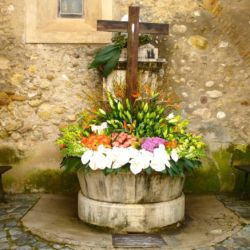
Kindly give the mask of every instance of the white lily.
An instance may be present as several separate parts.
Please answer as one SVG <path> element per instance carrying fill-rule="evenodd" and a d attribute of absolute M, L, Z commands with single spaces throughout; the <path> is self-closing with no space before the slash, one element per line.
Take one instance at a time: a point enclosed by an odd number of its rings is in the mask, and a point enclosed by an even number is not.
<path fill-rule="evenodd" d="M 153 153 L 155 158 L 159 158 L 159 160 L 163 162 L 165 164 L 170 160 L 170 156 L 167 153 L 165 149 L 165 147 L 162 143 L 158 148 L 154 149 L 154 152 Z"/>
<path fill-rule="evenodd" d="M 150 165 L 152 169 L 154 169 L 156 171 L 160 172 L 164 170 L 165 170 L 165 164 L 161 161 L 155 157 L 151 160 L 151 161 Z"/>
<path fill-rule="evenodd" d="M 174 114 L 172 113 L 170 113 L 166 118 L 166 120 L 170 120 L 174 118 Z"/>
<path fill-rule="evenodd" d="M 96 154 L 98 153 L 96 152 L 94 152 L 91 159 L 89 163 L 89 167 L 93 170 L 95 170 L 99 169 L 98 158 Z"/>
<path fill-rule="evenodd" d="M 98 126 L 94 125 L 91 125 L 91 128 L 92 132 L 96 132 L 98 130 Z"/>
<path fill-rule="evenodd" d="M 97 149 L 97 151 L 103 154 L 106 153 L 107 149 L 102 145 L 99 145 Z"/>
<path fill-rule="evenodd" d="M 100 126 L 102 129 L 103 130 L 107 128 L 108 128 L 108 126 L 107 122 L 103 122 Z"/>
<path fill-rule="evenodd" d="M 143 149 L 144 150 L 135 150 L 133 153 L 132 158 L 129 163 L 130 163 L 130 168 L 131 172 L 135 174 L 135 175 L 139 173 L 144 169 L 148 168 L 150 166 L 150 162 L 153 157 L 153 154 Z"/>
<path fill-rule="evenodd" d="M 86 164 L 90 161 L 92 157 L 94 152 L 92 150 L 89 150 L 85 151 L 81 158 L 81 162 L 85 165 Z"/>
<path fill-rule="evenodd" d="M 114 152 L 113 157 L 114 162 L 112 168 L 116 169 L 121 167 L 127 164 L 128 162 L 129 164 L 129 161 L 131 157 L 130 158 L 130 153 L 128 149 L 124 148 L 113 148 Z"/>
<path fill-rule="evenodd" d="M 93 156 L 90 163 L 93 162 L 92 165 L 95 169 L 105 169 L 106 167 L 106 158 L 102 153 L 97 151 L 98 152 L 94 152 Z"/>
<path fill-rule="evenodd" d="M 170 158 L 165 149 L 165 147 L 162 143 L 160 146 L 159 144 L 159 148 L 154 149 L 153 155 L 154 155 L 153 159 L 151 161 L 151 165 L 150 165 L 154 170 L 158 171 L 162 171 L 167 167 L 165 166 L 169 167 L 171 166 L 169 161 L 170 159 Z"/>
<path fill-rule="evenodd" d="M 171 157 L 176 163 L 179 159 L 179 157 L 177 153 L 176 149 L 173 149 L 171 153 Z"/>
<path fill-rule="evenodd" d="M 130 162 L 130 168 L 131 172 L 135 175 L 139 173 L 144 169 L 146 169 L 150 166 L 156 171 L 161 172 L 167 167 L 171 168 L 170 159 L 172 159 L 176 162 L 178 161 L 179 157 L 176 150 L 173 149 L 170 157 L 166 151 L 165 147 L 162 143 L 158 148 L 154 149 L 154 152 L 152 153 L 143 149 L 139 150 L 131 147 L 129 148 L 123 148 L 115 147 L 111 149 L 105 148 L 102 144 L 98 147 L 97 151 L 87 150 L 81 158 L 82 164 L 89 164 L 89 167 L 93 170 L 109 168 L 116 169 L 120 168 Z"/>
<path fill-rule="evenodd" d="M 137 174 L 141 172 L 143 168 L 143 164 L 142 166 L 141 162 L 139 158 L 135 158 L 131 160 L 130 163 L 130 169 L 132 173 L 136 175 Z"/>
<path fill-rule="evenodd" d="M 105 160 L 106 164 L 105 162 L 107 168 L 111 168 L 113 163 L 113 159 L 110 153 L 108 152 L 107 152 Z"/>
<path fill-rule="evenodd" d="M 131 159 L 136 158 L 140 156 L 140 151 L 139 150 L 132 147 L 130 147 L 126 149 L 129 150 L 129 154 Z"/>
<path fill-rule="evenodd" d="M 107 122 L 103 122 L 103 123 L 97 126 L 98 125 L 91 125 L 91 129 L 93 133 L 94 132 L 98 134 L 100 134 L 104 131 L 102 130 L 105 130 L 108 126 Z"/>
<path fill-rule="evenodd" d="M 145 169 L 149 167 L 150 165 L 150 163 L 154 156 L 153 153 L 150 152 L 143 149 L 141 151 L 140 149 L 140 154 L 141 152 L 139 159 L 140 157 L 140 160 L 143 166 L 143 169 Z"/>

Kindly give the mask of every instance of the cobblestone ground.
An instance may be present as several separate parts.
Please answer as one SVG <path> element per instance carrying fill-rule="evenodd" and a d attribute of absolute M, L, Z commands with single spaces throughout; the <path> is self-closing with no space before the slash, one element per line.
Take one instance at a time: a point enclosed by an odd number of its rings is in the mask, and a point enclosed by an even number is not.
<path fill-rule="evenodd" d="M 14 195 L 6 197 L 7 203 L 0 203 L 0 250 L 18 249 L 19 250 L 44 250 L 57 249 L 68 250 L 73 249 L 68 246 L 56 244 L 49 242 L 47 242 L 38 237 L 33 235 L 25 230 L 22 226 L 20 220 L 37 201 L 38 201 L 39 197 L 38 195 L 28 194 L 26 195 Z"/>
<path fill-rule="evenodd" d="M 243 227 L 240 231 L 234 234 L 229 238 L 220 243 L 215 246 L 209 248 L 205 248 L 195 249 L 198 250 L 250 250 L 250 200 L 249 198 L 245 200 L 238 198 L 241 196 L 223 195 L 218 195 L 217 198 L 227 207 L 237 214 L 242 219 Z"/>
<path fill-rule="evenodd" d="M 0 203 L 0 250 L 18 249 L 19 250 L 42 250 L 59 249 L 66 250 L 75 249 L 71 246 L 63 245 L 45 241 L 25 230 L 21 224 L 20 220 L 27 212 L 39 199 L 39 195 L 29 194 L 27 195 L 12 195 L 6 197 L 8 203 Z M 231 209 L 241 217 L 243 218 L 246 223 L 241 230 L 222 242 L 212 247 L 206 248 L 200 248 L 196 250 L 245 250 L 250 249 L 250 225 L 247 221 L 250 223 L 250 200 L 241 200 L 231 196 L 221 195 L 217 198 L 222 201 L 227 207 Z"/>

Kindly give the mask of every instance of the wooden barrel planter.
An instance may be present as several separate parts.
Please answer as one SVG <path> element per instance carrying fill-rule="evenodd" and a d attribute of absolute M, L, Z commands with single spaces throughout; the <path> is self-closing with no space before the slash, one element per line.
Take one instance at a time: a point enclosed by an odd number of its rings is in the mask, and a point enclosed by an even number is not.
<path fill-rule="evenodd" d="M 121 172 L 117 174 L 104 175 L 101 170 L 86 172 L 82 169 L 78 171 L 78 177 L 81 188 L 78 195 L 78 214 L 80 219 L 86 223 L 102 227 L 108 227 L 112 229 L 116 232 L 151 232 L 176 223 L 184 219 L 185 203 L 185 198 L 183 192 L 184 177 L 172 177 L 165 175 L 155 173 L 150 176 L 144 173 L 135 175 L 130 172 Z"/>

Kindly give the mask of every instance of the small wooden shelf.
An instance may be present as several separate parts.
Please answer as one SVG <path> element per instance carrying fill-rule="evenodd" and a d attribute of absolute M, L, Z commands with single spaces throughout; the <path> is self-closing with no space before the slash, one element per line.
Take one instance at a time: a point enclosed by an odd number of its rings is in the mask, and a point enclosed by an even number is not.
<path fill-rule="evenodd" d="M 138 69 L 141 70 L 157 71 L 160 70 L 167 61 L 163 58 L 153 59 L 144 58 L 146 59 L 139 59 L 138 62 Z M 125 58 L 120 58 L 117 66 L 116 69 L 122 70 L 126 70 L 127 64 L 127 59 Z"/>
<path fill-rule="evenodd" d="M 138 64 L 140 62 L 150 62 L 161 63 L 165 63 L 166 61 L 166 59 L 162 58 L 155 59 L 147 58 L 139 58 L 138 60 Z M 127 60 L 127 58 L 121 58 L 120 57 L 119 62 L 126 62 Z"/>

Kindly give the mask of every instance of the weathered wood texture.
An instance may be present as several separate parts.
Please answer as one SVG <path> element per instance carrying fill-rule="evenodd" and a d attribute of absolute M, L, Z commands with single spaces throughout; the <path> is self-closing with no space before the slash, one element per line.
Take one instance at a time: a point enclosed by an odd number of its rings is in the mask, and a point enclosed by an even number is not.
<path fill-rule="evenodd" d="M 136 96 L 138 92 L 138 82 L 137 78 L 138 66 L 138 59 L 139 37 L 139 14 L 140 8 L 138 7 L 134 7 L 130 6 L 129 8 L 129 12 L 128 33 L 128 48 L 127 63 L 126 84 L 127 82 L 126 91 L 126 96 L 133 101 L 134 100 L 136 99 Z"/>
<path fill-rule="evenodd" d="M 127 32 L 128 28 L 128 23 L 123 21 L 118 21 L 102 20 L 98 20 L 97 23 L 97 29 L 98 31 L 117 32 Z M 140 22 L 139 25 L 139 33 L 159 34 L 165 34 L 165 35 L 169 34 L 169 26 L 168 24 L 148 23 Z"/>
<path fill-rule="evenodd" d="M 8 171 L 9 170 L 13 168 L 10 166 L 0 166 L 0 175 L 1 175 Z"/>
<path fill-rule="evenodd" d="M 141 204 L 157 202 L 169 201 L 179 197 L 182 192 L 184 182 L 184 178 L 180 177 L 173 177 L 156 174 L 148 176 L 147 174 L 141 174 L 135 175 L 129 172 L 120 173 L 116 174 L 112 174 L 105 176 L 102 171 L 92 171 L 85 174 L 83 170 L 78 170 L 78 177 L 83 195 L 88 198 L 95 200 L 109 202 L 129 204 Z"/>

